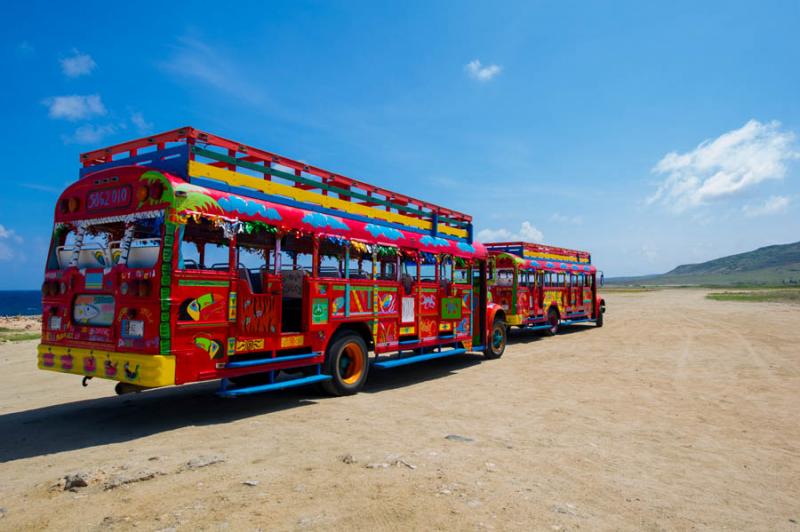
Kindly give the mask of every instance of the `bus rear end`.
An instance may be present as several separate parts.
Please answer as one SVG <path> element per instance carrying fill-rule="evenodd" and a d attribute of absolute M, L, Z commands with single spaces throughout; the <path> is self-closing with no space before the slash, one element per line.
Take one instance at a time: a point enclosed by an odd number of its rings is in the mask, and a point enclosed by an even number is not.
<path fill-rule="evenodd" d="M 162 311 L 169 315 L 168 304 L 162 309 L 162 285 L 169 286 L 169 258 L 172 236 L 165 236 L 165 217 L 169 216 L 167 196 L 171 187 L 162 180 L 150 178 L 146 168 L 122 167 L 99 172 L 83 178 L 69 187 L 61 196 L 56 207 L 55 221 L 42 289 L 43 305 L 42 342 L 38 350 L 38 365 L 42 369 L 115 380 L 132 387 L 148 388 L 173 384 L 175 380 L 175 361 L 161 338 Z M 165 259 L 167 266 L 162 274 L 161 266 Z"/>

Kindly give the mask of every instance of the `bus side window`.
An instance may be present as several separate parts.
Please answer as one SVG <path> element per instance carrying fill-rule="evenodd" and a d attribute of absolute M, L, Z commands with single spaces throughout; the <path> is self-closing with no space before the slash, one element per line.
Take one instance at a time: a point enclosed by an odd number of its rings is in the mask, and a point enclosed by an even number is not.
<path fill-rule="evenodd" d="M 451 282 L 453 279 L 453 259 L 450 257 L 443 257 L 440 264 L 439 273 L 439 277 L 440 281 L 445 282 Z"/>
<path fill-rule="evenodd" d="M 202 218 L 196 222 L 191 218 L 183 228 L 183 237 L 181 241 L 179 260 L 179 269 L 201 269 L 223 271 L 229 271 L 229 242 L 225 237 L 221 227 L 216 227 L 208 220 Z"/>
<path fill-rule="evenodd" d="M 454 273 L 454 283 L 459 284 L 468 284 L 470 279 L 470 265 L 461 259 L 458 259 L 455 266 Z"/>
<path fill-rule="evenodd" d="M 436 262 L 429 262 L 425 261 L 420 264 L 420 282 L 436 282 Z"/>
<path fill-rule="evenodd" d="M 392 258 L 380 259 L 377 271 L 377 280 L 394 281 L 398 280 L 397 263 L 396 259 L 393 256 Z"/>

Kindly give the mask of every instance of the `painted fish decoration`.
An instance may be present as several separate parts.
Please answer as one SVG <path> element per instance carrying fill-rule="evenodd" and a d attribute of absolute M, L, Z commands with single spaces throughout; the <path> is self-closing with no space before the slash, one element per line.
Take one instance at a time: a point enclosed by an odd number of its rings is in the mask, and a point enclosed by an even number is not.
<path fill-rule="evenodd" d="M 95 305 L 87 304 L 80 304 L 75 306 L 74 311 L 74 317 L 76 321 L 80 323 L 85 324 L 100 314 L 99 309 Z"/>
<path fill-rule="evenodd" d="M 187 312 L 191 318 L 195 321 L 199 320 L 202 310 L 211 305 L 215 302 L 214 295 L 211 293 L 206 293 L 191 301 L 187 307 Z"/>

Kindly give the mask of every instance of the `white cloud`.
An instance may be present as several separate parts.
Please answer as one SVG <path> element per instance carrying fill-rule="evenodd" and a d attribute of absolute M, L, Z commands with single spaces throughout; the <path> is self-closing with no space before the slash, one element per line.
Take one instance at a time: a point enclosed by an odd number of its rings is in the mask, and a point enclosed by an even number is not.
<path fill-rule="evenodd" d="M 583 222 L 583 218 L 580 216 L 571 216 L 563 215 L 557 212 L 550 216 L 550 220 L 554 222 L 562 224 L 566 224 L 581 225 Z"/>
<path fill-rule="evenodd" d="M 750 120 L 741 128 L 727 132 L 714 139 L 707 139 L 692 151 L 682 154 L 671 152 L 664 156 L 653 169 L 654 173 L 666 176 L 656 192 L 645 201 L 649 204 L 659 202 L 676 212 L 703 205 L 747 190 L 766 180 L 782 179 L 785 175 L 787 162 L 800 156 L 795 144 L 794 132 L 780 130 L 780 122 L 762 123 L 756 120 Z"/>
<path fill-rule="evenodd" d="M 131 114 L 130 120 L 137 129 L 140 134 L 146 134 L 150 132 L 153 128 L 153 124 L 145 120 L 141 112 L 135 112 Z"/>
<path fill-rule="evenodd" d="M 790 198 L 783 196 L 771 196 L 761 204 L 753 205 L 749 204 L 743 206 L 742 210 L 747 217 L 755 217 L 781 213 L 786 211 L 787 208 L 790 203 Z"/>
<path fill-rule="evenodd" d="M 478 81 L 485 82 L 489 81 L 499 74 L 502 70 L 501 66 L 493 64 L 487 66 L 483 66 L 480 60 L 476 59 L 467 64 L 464 68 L 468 75 L 472 78 Z"/>
<path fill-rule="evenodd" d="M 56 119 L 65 119 L 71 121 L 75 121 L 92 117 L 105 115 L 107 111 L 99 95 L 96 94 L 92 95 L 80 95 L 58 96 L 45 99 L 42 103 L 48 107 L 48 113 L 51 118 Z"/>
<path fill-rule="evenodd" d="M 542 242 L 544 239 L 543 233 L 534 226 L 528 221 L 523 221 L 518 232 L 513 232 L 505 228 L 493 229 L 483 229 L 477 233 L 476 238 L 479 242 L 517 241 L 536 242 Z"/>
<path fill-rule="evenodd" d="M 62 137 L 65 144 L 96 144 L 108 136 L 113 134 L 117 131 L 117 127 L 111 124 L 101 125 L 86 124 L 77 128 L 72 135 Z"/>
<path fill-rule="evenodd" d="M 197 39 L 185 36 L 178 39 L 178 43 L 173 47 L 173 51 L 169 58 L 158 66 L 176 78 L 188 79 L 193 84 L 201 82 L 229 95 L 242 99 L 251 104 L 263 105 L 267 101 L 265 88 L 248 80 L 252 79 L 250 73 L 222 52 L 219 47 L 212 47 Z"/>
<path fill-rule="evenodd" d="M 67 57 L 60 60 L 62 71 L 67 77 L 74 78 L 90 74 L 97 65 L 90 55 L 81 53 L 77 50 L 73 48 L 71 57 Z"/>
<path fill-rule="evenodd" d="M 9 261 L 22 256 L 19 252 L 20 245 L 23 243 L 23 239 L 13 230 L 6 228 L 4 225 L 0 224 L 0 261 Z"/>

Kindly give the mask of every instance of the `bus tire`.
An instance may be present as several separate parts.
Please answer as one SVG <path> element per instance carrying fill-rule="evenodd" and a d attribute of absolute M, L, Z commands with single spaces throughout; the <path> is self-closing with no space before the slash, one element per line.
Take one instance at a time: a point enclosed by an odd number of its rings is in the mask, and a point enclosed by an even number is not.
<path fill-rule="evenodd" d="M 507 341 L 507 329 L 503 321 L 496 317 L 494 320 L 487 339 L 487 346 L 485 347 L 484 354 L 485 358 L 490 359 L 495 359 L 499 358 L 503 355 Z"/>
<path fill-rule="evenodd" d="M 604 321 L 604 313 L 605 311 L 602 305 L 599 309 L 597 317 L 595 321 L 596 327 L 603 327 Z"/>
<path fill-rule="evenodd" d="M 558 333 L 559 329 L 559 321 L 560 321 L 558 313 L 556 309 L 551 308 L 548 313 L 548 323 L 550 326 L 546 331 L 549 336 L 554 336 Z"/>
<path fill-rule="evenodd" d="M 330 343 L 326 352 L 326 356 L 323 366 L 323 373 L 331 376 L 332 378 L 321 383 L 322 390 L 333 396 L 354 395 L 362 388 L 367 378 L 369 367 L 368 349 L 364 340 L 359 334 L 348 332 L 334 338 Z"/>

